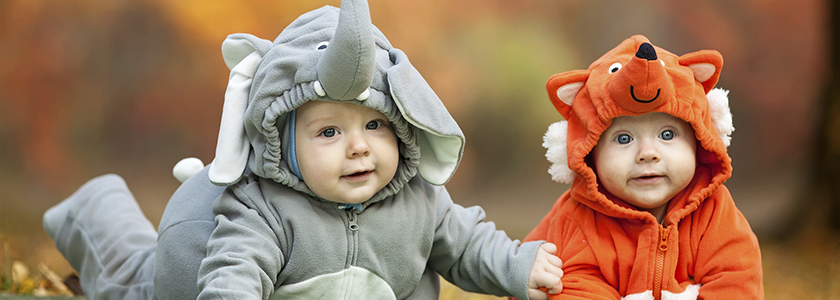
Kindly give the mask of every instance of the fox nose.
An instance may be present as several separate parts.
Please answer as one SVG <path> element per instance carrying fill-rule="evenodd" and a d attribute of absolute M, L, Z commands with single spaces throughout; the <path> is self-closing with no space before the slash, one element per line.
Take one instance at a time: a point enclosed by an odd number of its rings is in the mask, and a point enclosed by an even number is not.
<path fill-rule="evenodd" d="M 653 46 L 649 43 L 642 43 L 639 47 L 635 55 L 636 57 L 648 60 L 649 61 L 658 59 L 656 52 Z"/>
<path fill-rule="evenodd" d="M 647 42 L 643 42 L 637 46 L 634 56 L 619 70 L 610 78 L 609 91 L 615 102 L 621 107 L 629 111 L 640 113 L 649 111 L 674 98 L 674 85 L 664 63 L 660 60 L 654 46 Z"/>

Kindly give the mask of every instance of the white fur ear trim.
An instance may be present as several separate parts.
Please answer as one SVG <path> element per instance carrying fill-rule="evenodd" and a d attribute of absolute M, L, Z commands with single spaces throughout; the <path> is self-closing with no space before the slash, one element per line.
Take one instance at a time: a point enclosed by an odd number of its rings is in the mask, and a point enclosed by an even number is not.
<path fill-rule="evenodd" d="M 239 180 L 245 170 L 250 150 L 250 145 L 245 132 L 244 122 L 252 80 L 261 58 L 258 52 L 254 51 L 248 55 L 240 62 L 231 69 L 228 86 L 226 91 L 221 122 L 214 161 L 210 164 L 209 177 L 214 184 L 227 185 L 234 183 Z"/>
<path fill-rule="evenodd" d="M 721 139 L 727 148 L 731 142 L 731 135 L 735 129 L 733 125 L 733 120 L 729 105 L 728 95 L 729 91 L 719 88 L 713 88 L 707 95 L 709 106 L 710 116 L 713 122 L 714 127 L 719 134 Z"/>
<path fill-rule="evenodd" d="M 571 106 L 575 97 L 583 86 L 584 82 L 575 82 L 564 85 L 557 89 L 556 93 L 559 99 L 567 105 Z"/>
<path fill-rule="evenodd" d="M 173 168 L 173 176 L 182 183 L 197 173 L 205 167 L 204 163 L 200 159 L 193 157 L 181 159 Z"/>
<path fill-rule="evenodd" d="M 708 63 L 700 63 L 696 64 L 692 64 L 688 66 L 693 72 L 696 80 L 702 83 L 710 79 L 715 72 L 715 65 Z"/>
<path fill-rule="evenodd" d="M 552 164 L 549 168 L 548 173 L 552 176 L 552 180 L 561 183 L 572 183 L 577 175 L 569 168 L 567 158 L 567 121 L 561 121 L 550 125 L 544 137 L 542 146 L 547 149 L 546 157 Z"/>

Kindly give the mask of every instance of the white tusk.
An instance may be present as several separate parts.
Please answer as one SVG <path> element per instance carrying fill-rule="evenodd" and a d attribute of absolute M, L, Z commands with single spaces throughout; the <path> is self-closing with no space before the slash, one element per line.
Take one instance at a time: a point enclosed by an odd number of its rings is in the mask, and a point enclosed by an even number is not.
<path fill-rule="evenodd" d="M 317 94 L 322 97 L 327 95 L 319 81 L 315 81 L 313 86 L 315 90 L 316 94 Z"/>
<path fill-rule="evenodd" d="M 369 89 L 365 89 L 357 98 L 356 96 L 356 100 L 363 101 L 369 98 L 370 94 L 370 93 Z"/>

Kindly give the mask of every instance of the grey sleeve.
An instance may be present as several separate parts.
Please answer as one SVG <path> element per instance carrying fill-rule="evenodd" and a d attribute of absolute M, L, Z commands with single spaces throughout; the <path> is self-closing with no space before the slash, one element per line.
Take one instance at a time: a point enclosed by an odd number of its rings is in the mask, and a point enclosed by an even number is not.
<path fill-rule="evenodd" d="M 494 222 L 484 222 L 485 215 L 484 210 L 477 206 L 466 208 L 453 203 L 447 191 L 442 187 L 436 187 L 436 195 L 438 199 L 437 221 L 432 251 L 428 264 L 443 277 L 457 286 L 467 291 L 493 294 L 499 296 L 514 296 L 520 299 L 527 299 L 527 282 L 541 241 L 530 242 L 521 244 L 519 240 L 512 240 L 502 231 L 496 230 Z"/>
<path fill-rule="evenodd" d="M 201 263 L 198 276 L 199 299 L 267 299 L 274 290 L 275 281 L 283 265 L 284 258 L 278 245 L 278 239 L 276 234 L 257 210 L 248 207 L 241 201 L 248 201 L 252 199 L 242 199 L 245 194 L 235 191 L 239 186 L 232 186 L 226 190 L 213 206 L 213 211 L 216 215 L 216 226 L 207 244 L 207 256 Z"/>

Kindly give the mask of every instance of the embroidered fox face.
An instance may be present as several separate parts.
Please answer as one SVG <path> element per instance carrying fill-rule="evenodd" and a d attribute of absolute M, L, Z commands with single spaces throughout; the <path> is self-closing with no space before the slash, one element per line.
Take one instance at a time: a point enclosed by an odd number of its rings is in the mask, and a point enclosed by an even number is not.
<path fill-rule="evenodd" d="M 543 146 L 549 149 L 547 156 L 554 164 L 549 171 L 555 181 L 571 183 L 576 175 L 586 169 L 584 158 L 596 144 L 600 135 L 616 117 L 640 115 L 651 112 L 663 112 L 691 123 L 702 146 L 723 160 L 729 141 L 729 136 L 733 130 L 728 105 L 727 92 L 719 89 L 713 90 L 720 76 L 723 60 L 719 52 L 712 50 L 702 50 L 678 56 L 653 45 L 645 36 L 637 35 L 627 39 L 592 63 L 588 69 L 563 72 L 550 77 L 546 86 L 551 102 L 566 120 L 549 128 Z"/>

